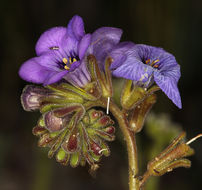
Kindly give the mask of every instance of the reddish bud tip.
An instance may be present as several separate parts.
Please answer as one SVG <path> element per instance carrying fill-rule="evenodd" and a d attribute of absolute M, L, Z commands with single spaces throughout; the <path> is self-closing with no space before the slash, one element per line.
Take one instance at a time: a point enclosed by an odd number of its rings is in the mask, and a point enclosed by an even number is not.
<path fill-rule="evenodd" d="M 112 126 L 110 126 L 106 128 L 105 131 L 109 134 L 114 134 L 115 132 L 115 128 Z"/>
<path fill-rule="evenodd" d="M 110 120 L 111 119 L 107 116 L 103 116 L 99 121 L 99 123 L 102 123 L 100 124 L 104 126 L 108 124 L 109 124 Z"/>
<path fill-rule="evenodd" d="M 97 143 L 93 142 L 92 141 L 91 148 L 91 149 L 95 155 L 99 155 L 97 156 L 101 155 L 101 149 L 102 149 Z"/>
<path fill-rule="evenodd" d="M 70 136 L 69 139 L 62 144 L 63 149 L 67 152 L 76 152 L 78 148 L 78 139 L 76 135 L 74 134 Z"/>

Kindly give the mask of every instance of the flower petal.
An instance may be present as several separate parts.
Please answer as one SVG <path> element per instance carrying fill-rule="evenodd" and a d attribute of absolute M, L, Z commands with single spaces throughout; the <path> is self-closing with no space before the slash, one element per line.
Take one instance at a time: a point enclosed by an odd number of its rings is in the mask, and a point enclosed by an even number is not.
<path fill-rule="evenodd" d="M 144 62 L 149 59 L 153 61 L 157 60 L 157 59 L 159 60 L 158 65 L 159 65 L 158 70 L 159 70 L 161 74 L 166 74 L 168 77 L 168 75 L 174 78 L 175 78 L 176 81 L 178 81 L 180 77 L 180 67 L 177 62 L 174 56 L 163 49 L 162 48 L 145 45 L 141 44 L 137 44 L 134 48 L 136 51 L 136 55 L 133 55 L 142 61 L 143 62 Z"/>
<path fill-rule="evenodd" d="M 72 38 L 76 38 L 76 40 L 80 41 L 81 39 L 84 35 L 85 34 L 84 27 L 83 19 L 80 16 L 76 15 L 70 20 L 70 22 L 68 24 L 67 28 L 67 32 L 68 36 L 70 36 Z"/>
<path fill-rule="evenodd" d="M 104 68 L 104 63 L 105 59 L 109 54 L 112 49 L 120 40 L 122 34 L 122 30 L 118 28 L 107 27 L 104 27 L 97 29 L 92 35 L 91 43 L 88 50 L 87 51 L 88 54 L 93 54 L 96 58 L 98 62 L 99 65 L 103 68 Z"/>
<path fill-rule="evenodd" d="M 32 58 L 24 63 L 21 67 L 19 71 L 19 74 L 21 78 L 29 82 L 37 83 L 39 84 L 44 82 L 52 72 L 52 71 L 47 68 L 42 66 L 36 62 L 36 58 Z"/>
<path fill-rule="evenodd" d="M 112 70 L 117 68 L 118 67 L 126 60 L 127 56 L 126 56 L 128 51 L 133 47 L 134 47 L 135 44 L 131 42 L 122 42 L 120 43 L 114 47 L 112 51 L 110 53 L 110 57 L 114 58 L 113 59 L 113 61 L 110 67 L 111 70 L 112 68 Z"/>
<path fill-rule="evenodd" d="M 82 61 L 78 63 L 78 67 L 76 68 L 71 72 L 70 72 L 63 77 L 65 79 L 70 83 L 75 86 L 79 87 L 83 87 L 84 86 L 88 83 L 89 83 L 91 79 L 88 69 L 87 70 L 86 60 L 83 59 Z"/>
<path fill-rule="evenodd" d="M 61 46 L 63 51 L 64 52 L 60 54 L 64 57 L 62 58 L 67 57 L 73 57 L 71 56 L 75 57 L 74 56 L 76 57 L 78 54 L 78 41 L 74 38 L 68 36 L 64 38 L 61 44 Z"/>
<path fill-rule="evenodd" d="M 86 34 L 81 40 L 78 46 L 78 50 L 79 58 L 82 59 L 83 58 L 86 51 L 91 41 L 91 34 Z"/>
<path fill-rule="evenodd" d="M 61 42 L 63 37 L 65 36 L 66 32 L 66 28 L 64 27 L 55 27 L 48 30 L 42 34 L 37 42 L 35 49 L 38 56 L 46 52 L 51 51 L 51 49 L 57 51 L 61 49 Z"/>
<path fill-rule="evenodd" d="M 54 52 L 48 52 L 46 53 L 45 53 L 42 55 L 38 57 L 33 58 L 35 63 L 36 63 L 48 69 L 48 70 L 52 70 L 53 72 L 58 71 L 60 71 L 60 68 L 58 66 L 58 62 L 61 62 L 62 60 L 62 58 L 61 58 L 57 56 L 56 56 Z"/>
<path fill-rule="evenodd" d="M 171 99 L 176 106 L 181 109 L 182 107 L 181 99 L 179 91 L 177 85 L 177 81 L 174 79 L 167 76 L 162 75 L 160 72 L 155 72 L 154 75 L 154 79 L 156 83 L 168 97 L 170 99 Z"/>
<path fill-rule="evenodd" d="M 49 85 L 56 82 L 60 81 L 69 71 L 67 70 L 62 71 L 53 73 L 50 75 L 49 76 L 47 79 L 47 80 L 44 81 L 44 85 Z"/>
<path fill-rule="evenodd" d="M 118 28 L 110 27 L 102 27 L 98 29 L 92 34 L 92 43 L 96 43 L 95 44 L 101 40 L 108 40 L 106 39 L 113 41 L 114 44 L 117 44 L 120 40 L 122 34 L 122 30 Z"/>
<path fill-rule="evenodd" d="M 129 48 L 125 53 L 124 61 L 122 63 L 117 60 L 115 56 L 115 62 L 113 62 L 111 68 L 112 66 L 113 70 L 112 74 L 118 77 L 121 77 L 135 81 L 140 82 L 147 82 L 151 75 L 152 75 L 153 71 L 152 67 L 149 66 L 144 64 L 136 57 L 136 53 L 137 53 L 134 48 Z M 122 58 L 123 60 L 123 57 Z"/>

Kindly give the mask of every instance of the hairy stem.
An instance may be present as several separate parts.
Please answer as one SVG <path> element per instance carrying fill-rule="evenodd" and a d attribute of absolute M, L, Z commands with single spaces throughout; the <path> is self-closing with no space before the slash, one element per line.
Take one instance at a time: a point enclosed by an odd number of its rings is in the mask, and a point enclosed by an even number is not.
<path fill-rule="evenodd" d="M 138 190 L 140 189 L 139 185 L 139 181 L 137 177 L 138 171 L 137 149 L 136 145 L 136 141 L 134 135 L 132 131 L 130 131 L 129 125 L 124 113 L 118 108 L 118 106 L 111 101 L 109 107 L 110 111 L 114 116 L 117 120 L 119 124 L 120 128 L 122 132 L 127 145 L 128 158 L 129 168 L 129 190 Z M 97 101 L 96 102 L 96 106 L 94 102 L 93 105 L 88 103 L 85 105 L 84 106 L 88 109 L 91 107 L 98 106 L 102 106 L 100 107 L 106 108 L 107 104 L 107 100 L 106 98 L 102 98 Z"/>
<path fill-rule="evenodd" d="M 140 182 L 139 186 L 142 187 L 151 175 L 150 175 L 149 171 L 146 171 L 143 176 L 141 181 Z"/>

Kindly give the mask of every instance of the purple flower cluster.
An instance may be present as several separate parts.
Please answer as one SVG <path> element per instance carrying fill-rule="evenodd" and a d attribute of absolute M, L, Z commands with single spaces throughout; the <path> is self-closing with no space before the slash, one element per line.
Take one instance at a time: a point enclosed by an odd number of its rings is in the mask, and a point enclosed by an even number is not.
<path fill-rule="evenodd" d="M 36 57 L 30 59 L 23 64 L 20 69 L 19 74 L 24 80 L 35 83 L 47 85 L 57 82 L 63 79 L 78 87 L 82 87 L 92 80 L 91 79 L 87 66 L 87 56 L 93 54 L 96 58 L 100 68 L 104 68 L 105 59 L 109 56 L 113 58 L 113 61 L 110 68 L 114 76 L 123 78 L 133 80 L 135 85 L 141 86 L 147 89 L 155 82 L 170 99 L 180 108 L 182 108 L 180 94 L 177 85 L 180 75 L 180 67 L 176 61 L 174 56 L 161 48 L 138 44 L 136 45 L 131 42 L 120 42 L 122 31 L 121 29 L 109 27 L 101 27 L 91 34 L 86 34 L 84 30 L 84 24 L 82 18 L 76 15 L 70 21 L 67 27 L 55 27 L 43 33 L 36 44 Z"/>
<path fill-rule="evenodd" d="M 67 27 L 55 27 L 48 30 L 42 34 L 38 41 L 36 45 L 36 51 L 37 57 L 32 58 L 25 62 L 21 67 L 19 71 L 19 75 L 25 80 L 31 82 L 40 84 L 47 85 L 60 81 L 61 79 L 65 79 L 69 82 L 76 86 L 82 87 L 88 83 L 91 79 L 86 64 L 86 59 L 88 54 L 93 54 L 100 59 L 98 60 L 103 60 L 107 56 L 109 51 L 111 51 L 112 47 L 120 41 L 122 30 L 117 28 L 105 27 L 100 28 L 92 34 L 85 34 L 84 28 L 84 24 L 82 18 L 76 15 L 69 22 Z"/>

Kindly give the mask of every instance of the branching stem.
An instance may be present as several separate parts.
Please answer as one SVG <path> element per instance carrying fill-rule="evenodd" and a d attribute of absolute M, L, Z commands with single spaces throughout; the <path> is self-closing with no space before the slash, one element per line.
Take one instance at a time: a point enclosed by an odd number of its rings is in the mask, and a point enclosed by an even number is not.
<path fill-rule="evenodd" d="M 128 158 L 129 168 L 129 190 L 138 190 L 140 189 L 139 185 L 139 181 L 137 176 L 138 172 L 138 167 L 137 150 L 135 137 L 133 133 L 129 128 L 129 125 L 124 113 L 120 110 L 118 106 L 111 101 L 109 108 L 110 112 L 112 113 L 117 120 L 119 124 L 119 126 L 122 132 L 127 145 Z M 108 107 L 107 106 L 107 100 L 106 98 L 102 98 L 98 100 L 97 99 L 96 103 L 89 102 L 84 105 L 87 109 L 88 109 L 95 106 L 100 106 L 104 108 Z"/>

